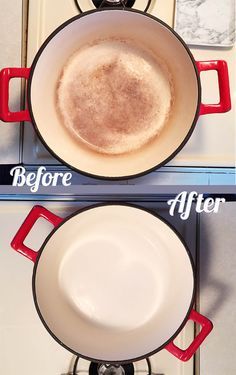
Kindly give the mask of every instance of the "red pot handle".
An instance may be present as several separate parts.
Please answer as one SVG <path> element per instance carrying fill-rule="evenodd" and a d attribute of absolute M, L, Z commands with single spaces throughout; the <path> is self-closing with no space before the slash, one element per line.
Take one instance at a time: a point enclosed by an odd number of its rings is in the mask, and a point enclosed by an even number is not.
<path fill-rule="evenodd" d="M 226 61 L 220 60 L 214 60 L 210 61 L 200 61 L 196 62 L 196 65 L 200 74 L 203 71 L 216 70 L 218 75 L 218 79 L 220 98 L 220 102 L 217 104 L 201 104 L 200 109 L 200 115 L 210 114 L 215 113 L 221 113 L 228 112 L 231 108 L 231 104 L 230 89 L 229 80 L 228 69 Z"/>
<path fill-rule="evenodd" d="M 30 68 L 5 68 L 0 71 L 0 119 L 5 122 L 12 122 L 31 121 L 28 109 L 16 112 L 11 112 L 9 109 L 9 83 L 10 79 L 15 78 L 23 78 L 28 79 L 30 71 Z"/>
<path fill-rule="evenodd" d="M 51 223 L 56 227 L 64 220 L 45 208 L 41 206 L 35 205 L 32 209 L 21 226 L 13 239 L 11 243 L 12 248 L 29 259 L 35 262 L 37 258 L 38 252 L 31 249 L 24 244 L 25 239 L 29 233 L 36 221 L 41 217 L 45 219 Z"/>
<path fill-rule="evenodd" d="M 196 352 L 202 343 L 212 330 L 213 329 L 213 325 L 211 321 L 207 318 L 200 314 L 196 311 L 192 310 L 189 316 L 189 320 L 191 320 L 199 324 L 202 328 L 200 332 L 195 338 L 194 340 L 186 350 L 183 350 L 176 346 L 173 341 L 166 346 L 165 349 L 166 349 L 172 354 L 179 359 L 183 361 L 188 361 Z"/>

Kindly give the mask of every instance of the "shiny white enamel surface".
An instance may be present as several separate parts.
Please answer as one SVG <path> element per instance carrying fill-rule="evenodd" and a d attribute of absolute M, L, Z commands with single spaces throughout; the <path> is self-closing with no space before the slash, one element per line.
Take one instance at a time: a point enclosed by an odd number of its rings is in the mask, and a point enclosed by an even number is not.
<path fill-rule="evenodd" d="M 44 321 L 55 336 L 65 345 L 74 351 L 88 357 L 100 360 L 121 361 L 140 357 L 162 346 L 179 328 L 186 316 L 191 304 L 194 284 L 192 268 L 189 257 L 184 246 L 172 229 L 159 219 L 143 210 L 127 206 L 108 205 L 91 209 L 78 214 L 67 221 L 54 233 L 47 243 L 42 253 L 37 267 L 35 283 L 37 302 Z"/>
<path fill-rule="evenodd" d="M 186 50 L 181 43 L 170 30 L 158 22 L 142 14 L 126 11 L 110 10 L 89 14 L 74 21 L 65 27 L 53 37 L 42 53 L 36 65 L 33 75 L 31 87 L 31 103 L 35 121 L 40 133 L 47 144 L 56 155 L 72 166 L 85 172 L 106 177 L 122 177 L 140 173 L 162 162 L 172 154 L 181 144 L 189 131 L 193 121 L 197 105 L 198 92 L 196 75 L 193 64 Z M 99 38 L 115 37 L 130 38 L 144 44 L 166 62 L 174 80 L 175 92 L 175 103 L 168 123 L 160 135 L 146 146 L 134 152 L 120 155 L 105 155 L 97 153 L 75 141 L 62 124 L 57 112 L 55 102 L 55 94 L 58 78 L 66 61 L 80 46 Z"/>

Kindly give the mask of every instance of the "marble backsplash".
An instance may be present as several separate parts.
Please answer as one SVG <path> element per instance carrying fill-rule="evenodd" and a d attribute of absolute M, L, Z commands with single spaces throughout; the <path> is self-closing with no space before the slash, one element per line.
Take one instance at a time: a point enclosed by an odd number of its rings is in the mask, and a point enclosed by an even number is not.
<path fill-rule="evenodd" d="M 180 34 L 187 44 L 193 45 L 220 46 L 228 47 L 233 46 L 235 39 L 235 0 L 176 0 L 175 26 L 175 30 Z"/>

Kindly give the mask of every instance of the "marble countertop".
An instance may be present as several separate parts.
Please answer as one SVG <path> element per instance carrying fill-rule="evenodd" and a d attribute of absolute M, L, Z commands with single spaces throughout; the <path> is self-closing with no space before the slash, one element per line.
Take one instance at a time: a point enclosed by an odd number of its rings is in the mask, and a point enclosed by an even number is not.
<path fill-rule="evenodd" d="M 229 47 L 233 46 L 235 39 L 235 0 L 180 0 L 176 0 L 175 30 L 183 37 L 187 44 L 194 45 L 199 45 Z"/>

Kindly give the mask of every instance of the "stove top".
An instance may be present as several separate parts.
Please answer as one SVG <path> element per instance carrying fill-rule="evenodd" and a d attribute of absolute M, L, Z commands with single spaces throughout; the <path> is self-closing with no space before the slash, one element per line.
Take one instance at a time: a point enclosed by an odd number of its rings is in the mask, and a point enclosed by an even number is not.
<path fill-rule="evenodd" d="M 234 169 L 236 156 L 235 129 L 234 125 L 236 120 L 234 100 L 232 100 L 233 109 L 225 114 L 203 116 L 198 122 L 193 134 L 183 149 L 169 164 L 146 176 L 128 181 L 113 183 L 117 185 L 128 184 L 134 186 L 154 186 L 167 185 L 171 186 L 178 185 L 235 185 Z M 23 33 L 22 54 L 25 59 L 25 65 L 30 66 L 34 57 L 40 46 L 49 34 L 60 24 L 83 11 L 96 8 L 97 1 L 93 0 L 30 0 L 23 2 L 24 25 L 23 30 L 28 34 Z M 45 165 L 52 169 L 61 169 L 66 168 L 51 156 L 38 139 L 31 123 L 25 123 L 20 127 L 16 124 L 2 124 L 1 128 L 0 157 L 0 164 L 14 164 L 22 163 L 26 165 L 28 169 L 37 168 L 37 165 Z M 196 60 L 223 59 L 228 62 L 230 77 L 232 99 L 236 94 L 236 79 L 234 59 L 235 53 L 235 44 L 232 48 L 206 47 L 195 46 L 190 48 Z M 158 17 L 173 27 L 176 16 L 182 10 L 178 8 L 183 2 L 178 2 L 175 6 L 175 0 L 135 0 L 133 8 L 140 9 L 149 6 L 148 12 Z M 217 81 L 215 72 L 202 73 L 203 91 L 203 101 L 208 102 L 218 100 L 218 92 Z M 17 37 L 12 39 L 20 45 L 20 21 L 21 11 L 19 2 L 15 1 L 17 6 L 13 6 L 14 2 L 5 6 L 5 15 L 15 15 L 14 29 Z M 3 66 L 20 65 L 20 52 L 10 38 L 10 34 L 3 33 L 2 45 L 4 41 L 3 50 L 8 46 L 13 46 L 14 59 L 10 54 Z M 104 185 L 104 182 L 78 175 L 76 179 L 79 185 Z M 15 108 L 17 99 L 19 95 L 19 80 L 13 80 L 13 96 L 11 105 Z M 189 0 L 184 3 L 184 12 L 187 13 Z M 178 23 L 178 31 L 181 35 L 180 23 Z M 183 25 L 183 35 L 186 30 L 186 25 Z M 126 2 L 127 6 L 131 6 L 131 2 Z M 209 8 L 209 18 L 211 13 Z"/>

